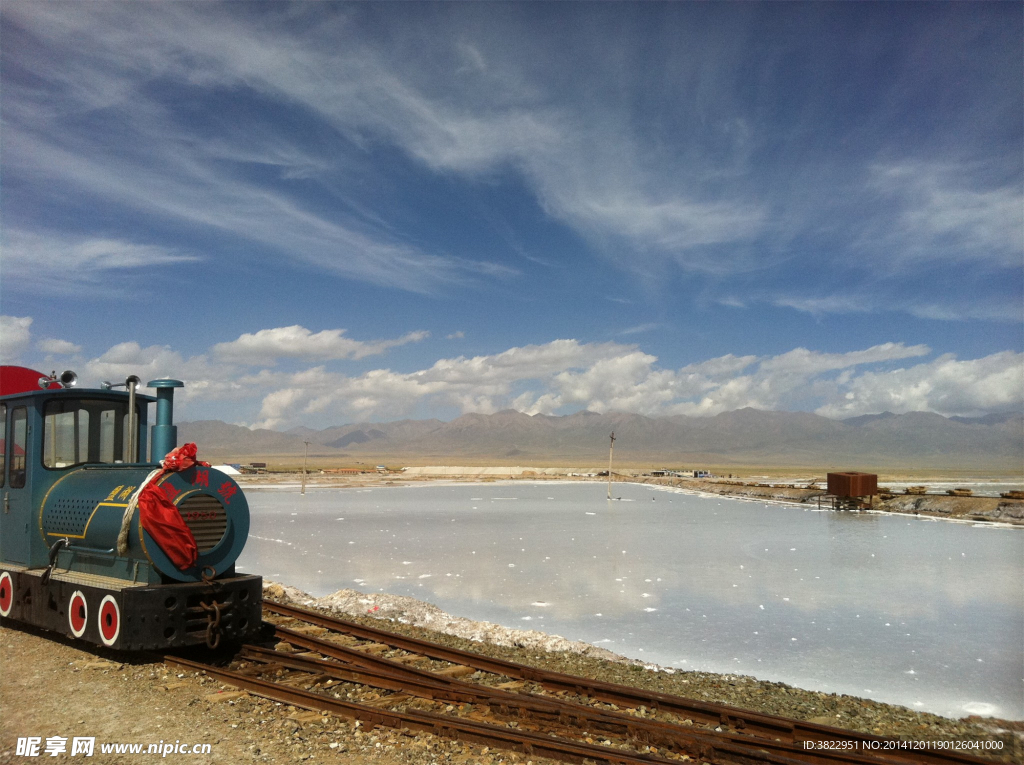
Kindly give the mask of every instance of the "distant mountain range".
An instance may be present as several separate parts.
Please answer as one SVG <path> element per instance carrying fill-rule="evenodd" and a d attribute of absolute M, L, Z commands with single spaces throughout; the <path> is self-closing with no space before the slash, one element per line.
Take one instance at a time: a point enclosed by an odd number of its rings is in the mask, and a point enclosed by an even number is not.
<path fill-rule="evenodd" d="M 341 425 L 320 430 L 301 427 L 285 432 L 254 430 L 213 420 L 179 423 L 179 442 L 196 441 L 203 455 L 230 462 L 300 457 L 309 441 L 309 455 L 334 462 L 385 461 L 389 464 L 461 464 L 558 465 L 599 464 L 608 457 L 609 433 L 616 432 L 615 461 L 621 464 L 679 465 L 844 466 L 850 469 L 946 468 L 1024 471 L 1024 413 L 1012 413 L 975 418 L 948 417 L 926 412 L 868 415 L 837 421 L 806 412 L 775 412 L 747 408 L 704 418 L 682 416 L 650 417 L 623 412 L 597 413 L 586 411 L 566 416 L 528 415 L 511 409 L 492 414 L 468 414 L 446 423 L 435 419 Z"/>

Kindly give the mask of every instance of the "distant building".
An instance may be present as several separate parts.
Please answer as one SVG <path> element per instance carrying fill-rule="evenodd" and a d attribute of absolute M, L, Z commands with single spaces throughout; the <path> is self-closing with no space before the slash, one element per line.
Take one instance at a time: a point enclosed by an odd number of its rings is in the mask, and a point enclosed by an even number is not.
<path fill-rule="evenodd" d="M 833 509 L 857 510 L 873 506 L 873 496 L 878 494 L 878 485 L 877 474 L 873 474 L 857 472 L 838 472 L 827 474 L 827 495 L 831 500 Z M 911 493 L 910 488 L 906 492 Z"/>
<path fill-rule="evenodd" d="M 855 472 L 827 473 L 827 488 L 828 494 L 839 498 L 853 498 L 868 497 L 878 493 L 878 485 L 877 474 Z"/>

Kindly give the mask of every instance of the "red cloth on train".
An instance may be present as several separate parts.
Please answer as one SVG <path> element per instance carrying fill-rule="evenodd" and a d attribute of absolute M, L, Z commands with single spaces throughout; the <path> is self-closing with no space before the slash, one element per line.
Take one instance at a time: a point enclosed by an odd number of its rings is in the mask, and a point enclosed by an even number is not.
<path fill-rule="evenodd" d="M 197 447 L 195 443 L 188 443 L 176 448 L 167 454 L 162 462 L 165 471 L 172 472 L 177 472 L 182 471 L 197 465 L 209 467 L 209 463 L 197 460 Z"/>
<path fill-rule="evenodd" d="M 168 498 L 164 491 L 154 480 L 143 489 L 139 496 L 138 503 L 141 525 L 178 569 L 185 570 L 194 566 L 198 555 L 198 549 L 193 534 L 183 520 L 179 511 Z"/>
<path fill-rule="evenodd" d="M 209 467 L 209 463 L 197 460 L 197 448 L 195 443 L 188 443 L 169 452 L 162 462 L 163 470 L 140 491 L 138 502 L 141 525 L 179 570 L 185 570 L 195 565 L 199 551 L 194 536 L 164 488 L 158 484 L 161 479 L 173 472 L 179 472 L 197 465 Z"/>

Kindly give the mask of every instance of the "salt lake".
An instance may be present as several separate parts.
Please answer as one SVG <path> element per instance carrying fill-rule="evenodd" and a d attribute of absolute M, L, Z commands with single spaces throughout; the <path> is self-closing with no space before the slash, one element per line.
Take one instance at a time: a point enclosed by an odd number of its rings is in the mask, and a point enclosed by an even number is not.
<path fill-rule="evenodd" d="M 615 501 L 607 501 L 604 483 L 513 482 L 354 489 L 246 490 L 252 513 L 250 539 L 238 567 L 321 596 L 344 588 L 411 596 L 434 604 L 455 615 L 582 640 L 662 667 L 749 675 L 831 693 L 847 693 L 953 717 L 975 714 L 1024 719 L 1024 529 L 892 515 L 844 513 L 699 495 L 639 484 L 614 484 Z"/>

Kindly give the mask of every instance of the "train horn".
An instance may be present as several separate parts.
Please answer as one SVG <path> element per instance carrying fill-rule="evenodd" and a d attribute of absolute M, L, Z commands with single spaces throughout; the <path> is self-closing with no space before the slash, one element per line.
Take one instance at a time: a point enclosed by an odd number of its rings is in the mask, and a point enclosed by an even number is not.
<path fill-rule="evenodd" d="M 63 388 L 71 388 L 77 385 L 78 377 L 76 373 L 70 370 L 65 370 L 60 376 L 59 380 Z"/>

